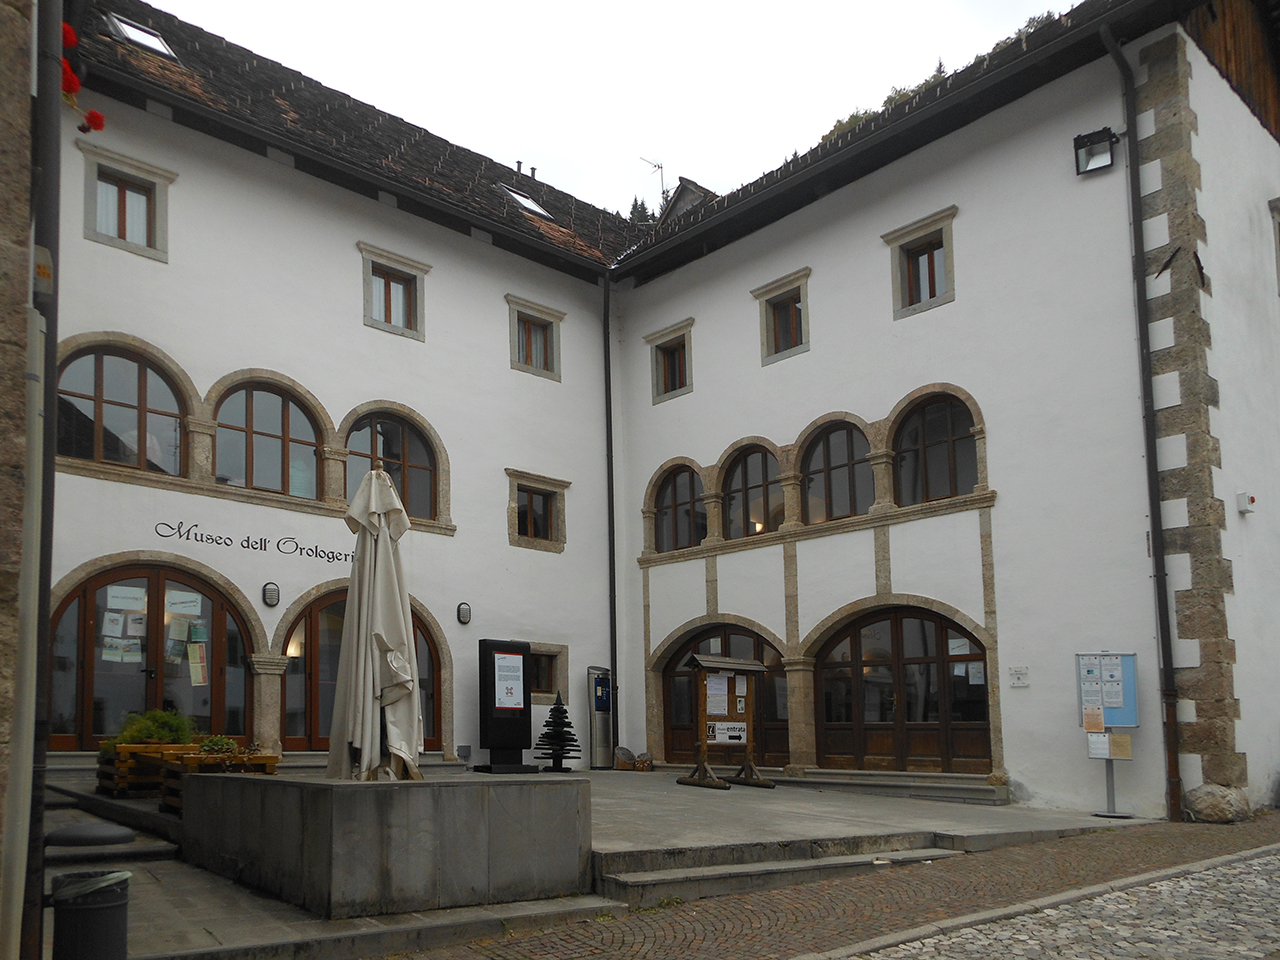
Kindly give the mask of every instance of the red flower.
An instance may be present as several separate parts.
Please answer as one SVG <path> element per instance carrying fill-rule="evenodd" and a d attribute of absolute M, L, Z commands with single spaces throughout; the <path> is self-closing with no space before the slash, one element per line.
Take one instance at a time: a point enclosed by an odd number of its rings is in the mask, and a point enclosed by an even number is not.
<path fill-rule="evenodd" d="M 100 131 L 104 129 L 105 123 L 105 118 L 101 113 L 95 110 L 89 110 L 85 115 L 85 121 L 89 128 L 95 131 Z"/>
<path fill-rule="evenodd" d="M 72 48 L 78 45 L 78 37 L 73 27 L 64 21 L 62 24 L 62 44 L 63 48 Z"/>
<path fill-rule="evenodd" d="M 69 94 L 75 95 L 81 88 L 81 82 L 79 78 L 73 70 L 68 60 L 64 57 L 62 60 L 62 78 L 61 87 L 63 92 Z"/>

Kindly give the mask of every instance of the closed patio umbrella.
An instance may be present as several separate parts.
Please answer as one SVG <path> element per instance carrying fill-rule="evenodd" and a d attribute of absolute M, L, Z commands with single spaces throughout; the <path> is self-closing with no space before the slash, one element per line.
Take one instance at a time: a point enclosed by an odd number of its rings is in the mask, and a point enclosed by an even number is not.
<path fill-rule="evenodd" d="M 326 777 L 330 779 L 422 779 L 416 760 L 423 743 L 418 687 L 418 669 L 408 592 L 400 561 L 398 542 L 411 525 L 389 475 L 378 464 L 366 474 L 344 517 L 357 538 L 342 635 Z"/>

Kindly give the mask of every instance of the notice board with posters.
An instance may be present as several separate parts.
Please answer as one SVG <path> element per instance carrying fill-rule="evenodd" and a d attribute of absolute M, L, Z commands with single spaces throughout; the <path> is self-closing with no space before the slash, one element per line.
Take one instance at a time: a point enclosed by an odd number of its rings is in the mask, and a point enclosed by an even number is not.
<path fill-rule="evenodd" d="M 1080 722 L 1087 732 L 1102 732 L 1102 728 L 1139 726 L 1135 653 L 1102 652 L 1076 654 L 1076 683 L 1080 709 Z"/>

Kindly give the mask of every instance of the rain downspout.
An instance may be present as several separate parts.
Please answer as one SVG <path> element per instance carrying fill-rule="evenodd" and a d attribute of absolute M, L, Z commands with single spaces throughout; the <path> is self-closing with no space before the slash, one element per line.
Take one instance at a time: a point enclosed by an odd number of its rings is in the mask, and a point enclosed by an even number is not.
<path fill-rule="evenodd" d="M 1107 25 L 1100 27 L 1101 39 L 1121 74 L 1125 114 L 1128 185 L 1133 252 L 1132 269 L 1135 290 L 1143 412 L 1143 422 L 1151 548 L 1160 658 L 1162 717 L 1166 759 L 1167 789 L 1167 816 L 1170 821 L 1182 821 L 1182 786 L 1179 763 L 1179 734 L 1177 716 L 1177 695 L 1173 662 L 1171 629 L 1156 445 L 1156 432 L 1146 275 L 1146 252 L 1142 216 L 1137 125 L 1137 99 L 1133 72 Z"/>
<path fill-rule="evenodd" d="M 616 536 L 614 492 L 614 454 L 611 367 L 611 345 L 610 304 L 611 282 L 609 272 L 602 275 L 603 295 L 602 313 L 606 467 L 608 571 L 609 593 L 610 693 L 612 746 L 617 747 L 619 740 L 619 708 L 618 685 Z"/>

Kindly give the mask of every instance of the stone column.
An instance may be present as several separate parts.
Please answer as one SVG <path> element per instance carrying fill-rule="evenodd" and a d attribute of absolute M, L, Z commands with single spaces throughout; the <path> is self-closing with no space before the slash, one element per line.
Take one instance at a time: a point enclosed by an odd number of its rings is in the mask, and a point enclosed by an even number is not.
<path fill-rule="evenodd" d="M 786 671 L 788 698 L 788 725 L 790 761 L 785 771 L 787 776 L 803 776 L 806 768 L 817 767 L 814 700 L 814 681 L 815 659 L 810 657 L 783 658 L 783 664 Z"/>
<path fill-rule="evenodd" d="M 270 654 L 254 654 L 249 657 L 250 667 L 253 677 L 253 725 L 252 738 L 268 753 L 281 753 L 282 707 L 282 677 L 288 665 L 288 657 Z"/>
<path fill-rule="evenodd" d="M 191 481 L 198 484 L 211 486 L 216 484 L 213 448 L 216 426 L 215 421 L 187 417 L 188 445 L 188 460 L 187 475 Z"/>
<path fill-rule="evenodd" d="M 876 449 L 869 453 L 868 460 L 872 468 L 875 493 L 875 499 L 868 512 L 870 514 L 880 514 L 892 509 L 895 504 L 893 462 L 895 457 L 891 449 Z"/>
<path fill-rule="evenodd" d="M 723 542 L 724 521 L 723 516 L 724 495 L 717 492 L 706 492 L 701 496 L 706 508 L 707 520 L 707 534 L 702 543 L 718 543 Z"/>
<path fill-rule="evenodd" d="M 643 535 L 643 543 L 642 556 L 648 556 L 656 553 L 656 534 L 655 527 L 656 509 L 645 507 L 642 511 Z"/>
<path fill-rule="evenodd" d="M 323 492 L 323 499 L 325 503 L 345 508 L 346 504 L 346 496 L 345 491 L 347 451 L 345 447 L 337 447 L 325 444 L 321 449 L 322 461 L 321 465 Z"/>
<path fill-rule="evenodd" d="M 971 433 L 975 440 L 975 445 L 978 477 L 974 492 L 986 492 L 989 488 L 987 469 L 985 432 L 984 426 L 976 425 L 971 429 Z"/>
<path fill-rule="evenodd" d="M 793 531 L 803 528 L 801 496 L 802 476 L 794 472 L 790 472 L 781 475 L 779 479 L 783 490 L 784 500 L 784 520 L 778 529 L 783 532 Z"/>

